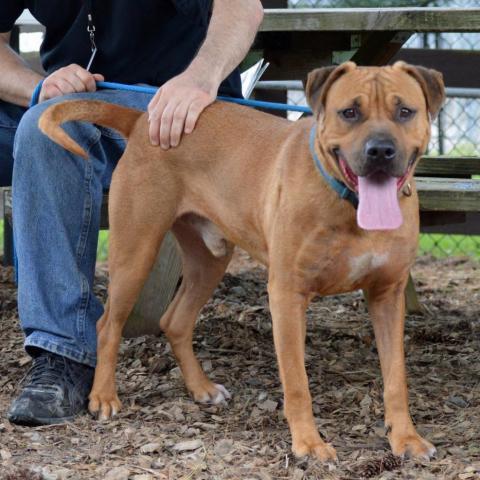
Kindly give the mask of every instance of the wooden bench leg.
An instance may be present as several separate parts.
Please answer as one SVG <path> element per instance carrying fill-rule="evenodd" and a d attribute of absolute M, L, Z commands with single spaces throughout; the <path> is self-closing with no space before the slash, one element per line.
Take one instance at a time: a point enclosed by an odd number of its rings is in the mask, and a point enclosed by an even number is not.
<path fill-rule="evenodd" d="M 181 277 L 182 263 L 178 245 L 172 233 L 168 232 L 162 244 L 154 266 L 142 290 L 135 306 L 124 328 L 123 336 L 129 338 L 149 334 L 159 335 L 160 331 L 159 321 L 165 311 L 173 298 Z"/>
<path fill-rule="evenodd" d="M 410 272 L 407 285 L 405 290 L 406 312 L 408 314 L 425 314 L 425 308 L 421 304 L 418 298 L 413 279 Z"/>
<path fill-rule="evenodd" d="M 3 236 L 4 234 L 3 245 L 3 266 L 9 267 L 14 265 L 13 240 L 13 230 L 7 218 L 4 215 L 4 229 Z"/>
<path fill-rule="evenodd" d="M 3 250 L 3 266 L 14 266 L 14 253 L 13 234 L 13 230 L 11 220 L 11 189 L 4 189 L 2 192 L 0 189 L 0 192 L 3 196 L 3 217 L 4 227 Z"/>

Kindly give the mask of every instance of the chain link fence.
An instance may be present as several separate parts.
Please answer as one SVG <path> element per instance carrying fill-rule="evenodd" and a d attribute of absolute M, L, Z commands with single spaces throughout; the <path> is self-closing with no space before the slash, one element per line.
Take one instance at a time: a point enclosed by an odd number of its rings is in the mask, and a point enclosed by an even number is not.
<path fill-rule="evenodd" d="M 432 130 L 432 136 L 428 153 L 433 154 L 453 156 L 480 156 L 480 90 L 461 97 L 449 96 Z M 455 7 L 462 8 L 479 6 L 479 0 L 296 0 L 289 0 L 289 8 L 364 8 L 387 7 Z M 422 234 L 420 242 L 420 254 L 428 253 L 437 256 L 467 255 L 480 260 L 480 236 L 447 235 L 441 234 Z M 480 50 L 480 33 L 428 33 L 413 35 L 403 48 L 474 50 Z M 289 103 L 306 105 L 304 94 L 300 91 L 290 90 L 287 97 Z M 294 119 L 296 114 L 292 114 L 289 118 Z"/>

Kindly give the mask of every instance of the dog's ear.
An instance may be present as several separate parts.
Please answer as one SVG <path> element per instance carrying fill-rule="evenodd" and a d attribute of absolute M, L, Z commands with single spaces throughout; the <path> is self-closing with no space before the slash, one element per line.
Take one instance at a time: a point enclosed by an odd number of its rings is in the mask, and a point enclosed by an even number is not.
<path fill-rule="evenodd" d="M 353 69 L 356 68 L 356 64 L 352 62 L 346 62 L 338 66 L 333 66 L 318 68 L 309 73 L 307 78 L 305 90 L 307 101 L 313 112 L 316 117 L 323 111 L 325 104 L 327 93 L 332 84 L 340 77 L 344 74 Z"/>
<path fill-rule="evenodd" d="M 392 66 L 395 68 L 400 68 L 413 77 L 420 85 L 423 91 L 426 100 L 427 108 L 432 119 L 436 118 L 445 99 L 445 88 L 443 80 L 443 75 L 439 72 L 433 69 L 429 69 L 421 66 L 413 66 L 401 61 L 399 61 Z"/>

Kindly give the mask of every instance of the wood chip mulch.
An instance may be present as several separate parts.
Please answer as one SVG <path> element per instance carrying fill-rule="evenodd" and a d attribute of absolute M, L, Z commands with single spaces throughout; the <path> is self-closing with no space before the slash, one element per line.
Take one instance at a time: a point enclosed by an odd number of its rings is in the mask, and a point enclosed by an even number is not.
<path fill-rule="evenodd" d="M 419 431 L 437 446 L 438 454 L 431 462 L 397 458 L 390 454 L 383 424 L 382 384 L 373 334 L 361 293 L 318 299 L 309 307 L 306 359 L 316 419 L 322 436 L 336 447 L 340 462 L 334 465 L 323 465 L 311 459 L 295 459 L 290 453 L 290 436 L 282 411 L 282 397 L 272 339 L 264 269 L 239 252 L 212 300 L 204 308 L 196 328 L 195 349 L 210 377 L 228 388 L 234 396 L 227 406 L 205 406 L 194 403 L 185 390 L 176 365 L 164 337 L 141 337 L 125 340 L 122 345 L 117 379 L 124 409 L 112 422 L 100 423 L 85 415 L 68 425 L 33 428 L 15 427 L 5 419 L 9 404 L 30 360 L 23 350 L 11 269 L 0 268 L 0 480 L 19 480 L 104 479 L 111 480 L 184 479 L 200 480 L 233 479 L 249 480 L 292 479 L 359 480 L 363 478 L 385 479 L 480 479 L 480 263 L 471 260 L 420 258 L 414 271 L 420 297 L 427 310 L 427 315 L 408 317 L 406 329 L 406 348 L 409 376 L 411 411 Z M 104 298 L 107 284 L 106 268 L 99 266 L 97 273 L 97 294 Z"/>

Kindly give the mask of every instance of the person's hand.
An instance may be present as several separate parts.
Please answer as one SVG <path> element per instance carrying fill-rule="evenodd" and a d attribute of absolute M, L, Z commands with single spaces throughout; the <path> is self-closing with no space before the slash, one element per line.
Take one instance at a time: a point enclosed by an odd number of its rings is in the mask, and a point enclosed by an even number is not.
<path fill-rule="evenodd" d="M 202 82 L 193 74 L 187 71 L 165 83 L 157 92 L 148 106 L 149 122 L 149 134 L 152 145 L 159 145 L 164 149 L 178 146 L 183 133 L 188 134 L 192 132 L 202 111 L 215 100 L 219 85 L 214 82 Z"/>
<path fill-rule="evenodd" d="M 59 69 L 45 78 L 43 82 L 39 97 L 39 102 L 63 95 L 77 92 L 92 92 L 96 91 L 96 81 L 103 81 L 104 77 L 100 74 L 93 74 L 76 64 L 72 64 Z"/>

